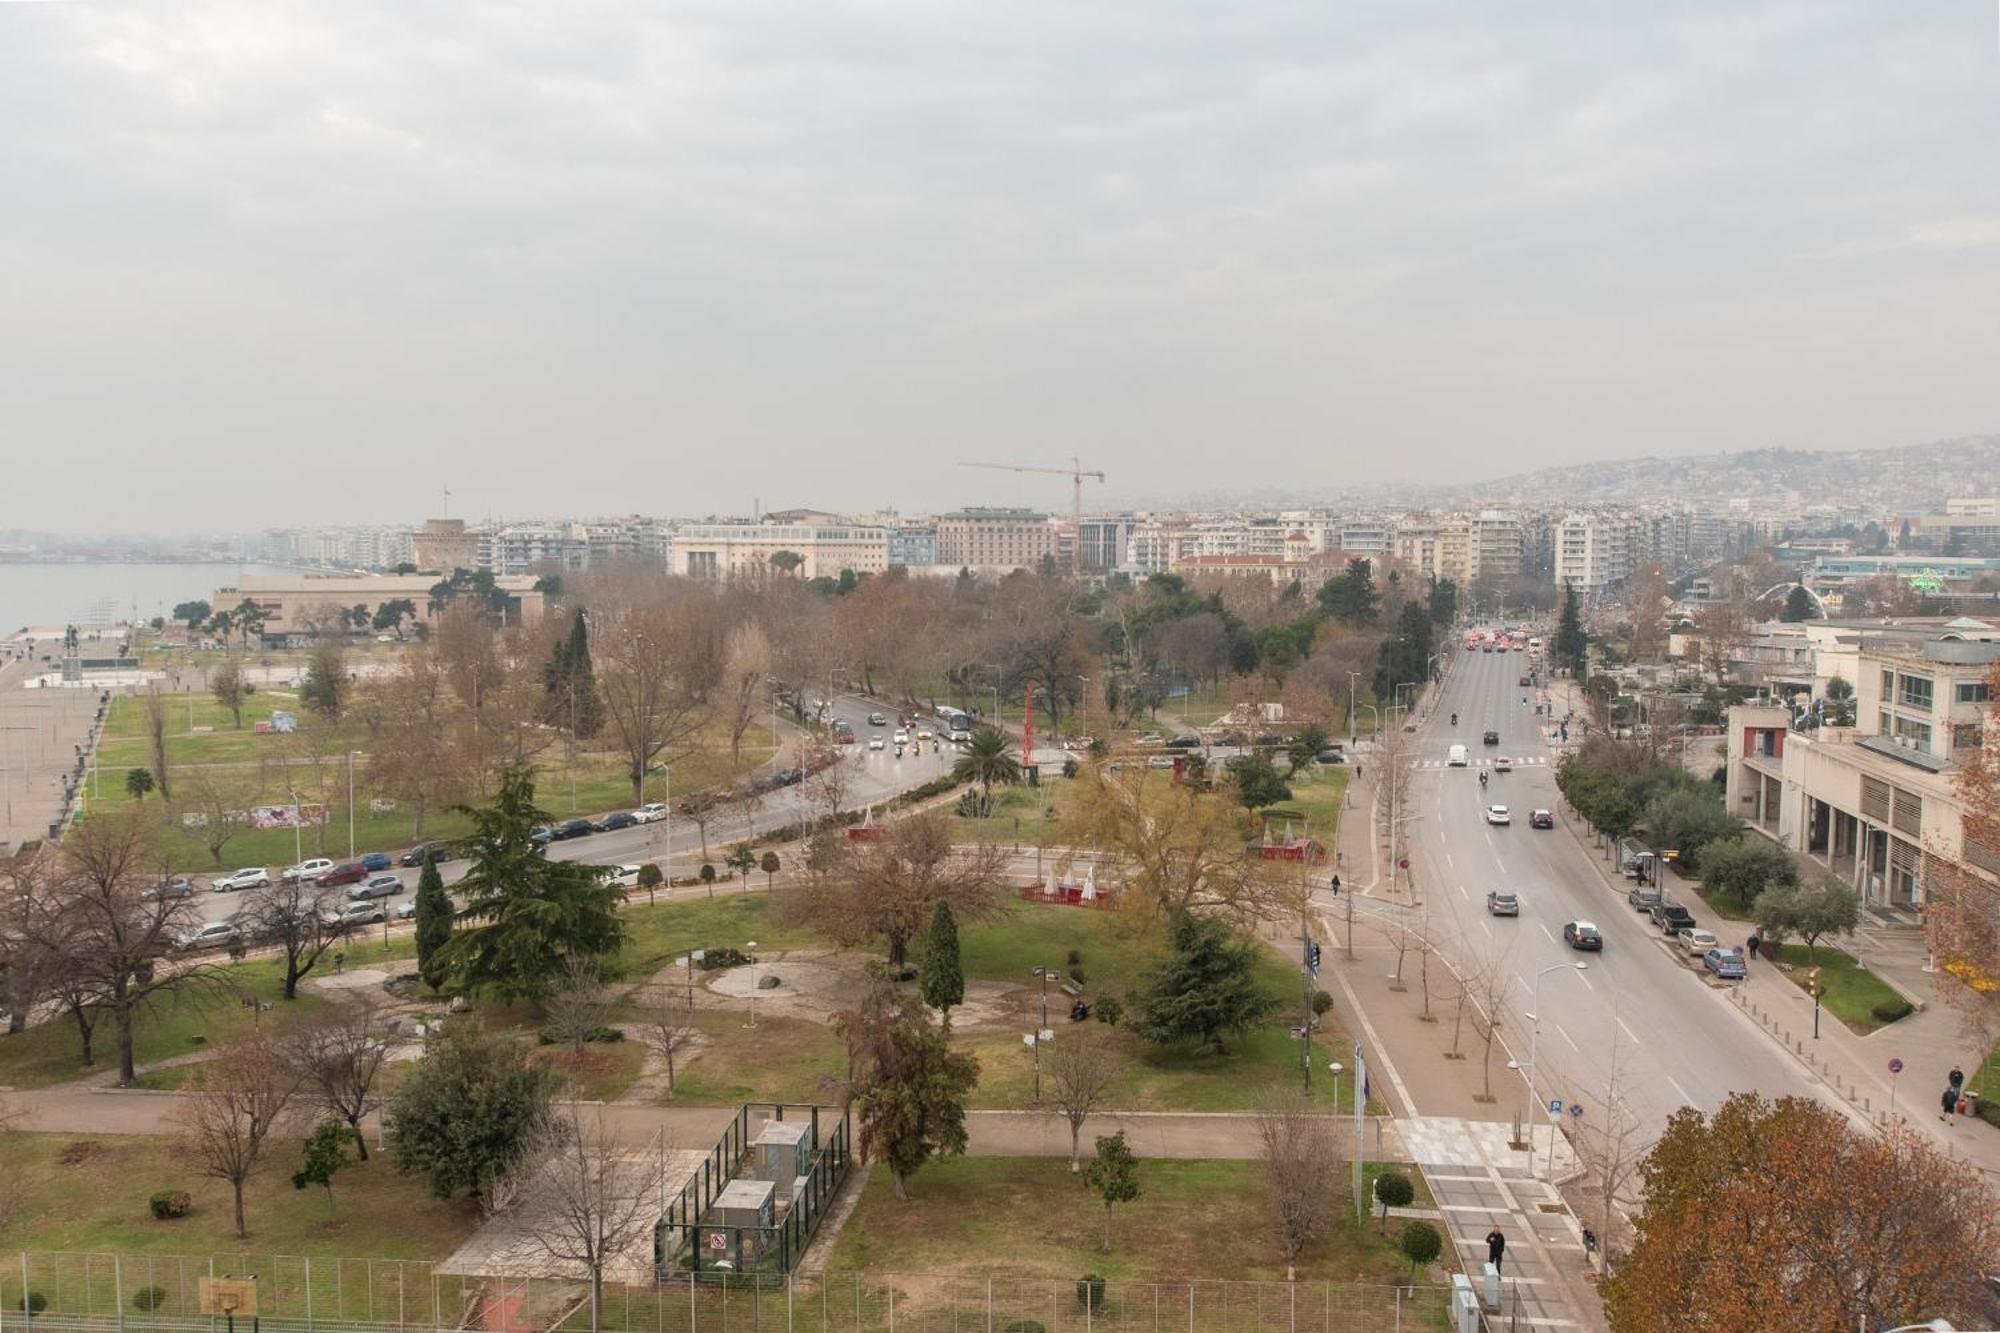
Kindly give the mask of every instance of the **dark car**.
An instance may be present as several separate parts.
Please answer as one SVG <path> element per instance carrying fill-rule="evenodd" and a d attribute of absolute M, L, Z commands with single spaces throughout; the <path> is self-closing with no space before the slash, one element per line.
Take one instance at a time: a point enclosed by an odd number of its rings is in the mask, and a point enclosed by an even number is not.
<path fill-rule="evenodd" d="M 609 815 L 595 825 L 596 832 L 605 832 L 638 826 L 639 822 L 631 812 L 621 811 Z"/>
<path fill-rule="evenodd" d="M 1563 931 L 1564 940 L 1573 950 L 1590 951 L 1602 951 L 1603 939 L 1597 927 L 1590 922 L 1576 921 L 1565 924 Z"/>
<path fill-rule="evenodd" d="M 363 855 L 357 859 L 364 870 L 371 873 L 389 870 L 393 863 L 389 854 L 381 852 L 372 852 Z"/>
<path fill-rule="evenodd" d="M 338 864 L 318 877 L 315 882 L 322 886 L 336 886 L 360 883 L 369 873 L 358 860 Z"/>
<path fill-rule="evenodd" d="M 455 853 L 450 844 L 440 841 L 430 841 L 418 845 L 405 852 L 399 859 L 402 866 L 409 867 L 421 866 L 427 854 L 434 864 L 440 864 L 455 858 Z"/>
<path fill-rule="evenodd" d="M 1676 903 L 1664 901 L 1653 909 L 1652 918 L 1666 935 L 1673 935 L 1684 929 L 1694 929 L 1696 920 L 1688 909 Z"/>
<path fill-rule="evenodd" d="M 1193 735 L 1177 735 L 1165 742 L 1166 748 L 1177 749 L 1186 749 L 1199 748 L 1201 744 L 1200 737 Z"/>
<path fill-rule="evenodd" d="M 1519 677 L 1518 684 L 1522 687 L 1527 687 L 1531 685 L 1531 679 L 1529 675 L 1524 674 Z"/>
<path fill-rule="evenodd" d="M 1316 763 L 1327 766 L 1341 765 L 1346 762 L 1344 752 L 1338 749 L 1326 749 L 1319 752 L 1314 759 Z"/>
<path fill-rule="evenodd" d="M 1536 809 L 1531 812 L 1529 822 L 1532 829 L 1551 829 L 1555 826 L 1552 812 L 1546 809 Z"/>
<path fill-rule="evenodd" d="M 1497 746 L 1500 742 L 1500 737 L 1498 731 L 1489 729 L 1483 733 L 1482 744 L 1489 746 Z"/>
<path fill-rule="evenodd" d="M 582 818 L 573 818 L 560 823 L 549 830 L 549 838 L 554 841 L 567 840 L 590 835 L 596 831 L 596 827 L 590 820 Z"/>

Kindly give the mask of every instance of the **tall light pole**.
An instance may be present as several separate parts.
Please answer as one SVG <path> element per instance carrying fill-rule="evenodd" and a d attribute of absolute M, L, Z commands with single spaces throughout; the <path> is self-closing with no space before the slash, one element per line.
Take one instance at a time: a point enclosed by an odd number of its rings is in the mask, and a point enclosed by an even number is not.
<path fill-rule="evenodd" d="M 354 803 L 355 799 L 354 778 L 354 764 L 355 752 L 350 750 L 347 755 L 347 775 L 348 859 L 353 859 L 355 852 L 355 826 Z"/>
<path fill-rule="evenodd" d="M 1356 742 L 1355 726 L 1357 687 L 1358 671 L 1350 670 L 1350 692 L 1348 716 L 1350 730 L 1349 745 L 1350 752 L 1354 749 Z"/>
<path fill-rule="evenodd" d="M 1032 974 L 1041 979 L 1041 1014 L 1040 1023 L 1031 1043 L 1034 1059 L 1034 1101 L 1037 1106 L 1041 1101 L 1041 1085 L 1040 1046 L 1047 1031 L 1047 982 L 1051 969 L 1040 965 L 1032 969 Z"/>
<path fill-rule="evenodd" d="M 1571 969 L 1580 972 L 1587 970 L 1587 962 L 1583 960 L 1549 965 L 1538 971 L 1531 989 L 1531 1010 L 1527 1015 L 1531 1021 L 1531 1037 L 1527 1076 L 1527 1096 L 1529 1104 L 1528 1139 L 1528 1163 L 1530 1178 L 1536 1179 L 1535 1155 L 1536 1121 L 1539 1111 L 1535 1081 L 1539 1028 L 1539 988 L 1542 978 L 1550 973 Z M 1553 1154 L 1553 1136 L 1552 1132 L 1551 1157 Z"/>

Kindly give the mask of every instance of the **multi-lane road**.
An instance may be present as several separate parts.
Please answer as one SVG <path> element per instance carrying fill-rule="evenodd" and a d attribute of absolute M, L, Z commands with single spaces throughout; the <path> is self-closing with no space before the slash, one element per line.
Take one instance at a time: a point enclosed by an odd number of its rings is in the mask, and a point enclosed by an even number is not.
<path fill-rule="evenodd" d="M 1530 828 L 1530 811 L 1558 808 L 1550 719 L 1535 715 L 1539 692 L 1518 683 L 1528 669 L 1526 652 L 1469 653 L 1454 645 L 1457 658 L 1428 721 L 1414 737 L 1410 868 L 1440 950 L 1462 965 L 1490 959 L 1511 976 L 1512 1029 L 1517 1039 L 1526 1032 L 1536 976 L 1541 976 L 1535 1090 L 1539 1102 L 1557 1097 L 1600 1106 L 1614 1063 L 1619 1069 L 1619 1094 L 1651 1138 L 1672 1111 L 1686 1104 L 1711 1110 L 1733 1091 L 1814 1095 L 1818 1085 L 1760 1035 L 1723 995 L 1663 944 L 1661 933 L 1606 884 L 1600 852 L 1589 850 L 1560 818 L 1552 831 Z M 1595 922 L 1604 937 L 1602 953 L 1574 952 L 1562 939 L 1566 922 Z M 1486 893 L 1494 888 L 1517 893 L 1521 907 L 1517 918 L 1494 918 L 1485 911 Z M 1513 823 L 1494 827 L 1483 816 L 1490 802 L 1508 805 Z M 1454 742 L 1466 744 L 1471 762 L 1462 769 L 1446 765 Z M 1498 754 L 1513 760 L 1512 772 L 1497 773 L 1492 764 Z M 1499 732 L 1498 746 L 1481 744 L 1488 729 Z M 1515 1055 L 1526 1061 L 1526 1043 L 1516 1040 Z M 1587 961 L 1583 973 L 1561 965 Z M 1700 920 L 1702 903 L 1689 902 Z"/>

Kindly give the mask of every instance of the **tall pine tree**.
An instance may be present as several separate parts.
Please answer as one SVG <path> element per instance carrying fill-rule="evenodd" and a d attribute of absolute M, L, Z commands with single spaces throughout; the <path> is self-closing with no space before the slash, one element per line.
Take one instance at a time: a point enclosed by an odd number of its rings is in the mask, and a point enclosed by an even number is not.
<path fill-rule="evenodd" d="M 936 905 L 924 940 L 920 974 L 921 993 L 927 1005 L 941 1011 L 944 1027 L 949 1030 L 949 1008 L 964 1002 L 964 979 L 955 919 L 948 902 L 941 900 Z"/>
<path fill-rule="evenodd" d="M 1150 977 L 1137 998 L 1140 1012 L 1139 1030 L 1147 1040 L 1166 1045 L 1196 1038 L 1203 1047 L 1218 1054 L 1226 1052 L 1225 1035 L 1247 1029 L 1275 1007 L 1275 998 L 1262 990 L 1255 980 L 1260 951 L 1253 941 L 1235 934 L 1217 917 L 1181 911 L 1174 917 L 1170 931 L 1171 955 Z"/>
<path fill-rule="evenodd" d="M 581 608 L 575 611 L 568 636 L 556 646 L 544 671 L 545 698 L 543 718 L 552 724 L 570 730 L 579 738 L 595 735 L 603 725 L 603 708 L 595 683 L 585 614 Z"/>
<path fill-rule="evenodd" d="M 433 854 L 426 852 L 415 896 L 415 942 L 419 972 L 433 990 L 440 988 L 448 972 L 438 954 L 450 938 L 453 930 L 453 908 L 444 888 Z"/>
<path fill-rule="evenodd" d="M 1579 681 L 1585 678 L 1587 666 L 1587 639 L 1580 621 L 1580 613 L 1575 584 L 1564 584 L 1564 598 L 1554 644 L 1554 654 L 1558 665 L 1566 669 Z"/>

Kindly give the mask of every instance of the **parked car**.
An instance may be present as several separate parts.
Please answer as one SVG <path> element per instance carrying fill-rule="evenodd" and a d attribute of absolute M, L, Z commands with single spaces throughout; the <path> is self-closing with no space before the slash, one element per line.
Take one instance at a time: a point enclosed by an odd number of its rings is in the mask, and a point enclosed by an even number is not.
<path fill-rule="evenodd" d="M 141 898 L 154 901 L 186 899 L 194 894 L 193 882 L 186 876 L 171 876 L 158 880 L 141 892 Z"/>
<path fill-rule="evenodd" d="M 1485 814 L 1485 821 L 1490 825 L 1508 825 L 1512 822 L 1508 806 L 1498 804 L 1487 807 Z"/>
<path fill-rule="evenodd" d="M 349 890 L 348 898 L 355 901 L 394 896 L 402 893 L 404 888 L 400 879 L 393 874 L 377 874 L 369 877 Z"/>
<path fill-rule="evenodd" d="M 242 932 L 239 926 L 232 921 L 208 922 L 198 929 L 181 937 L 178 943 L 182 950 L 193 950 L 231 946 L 241 941 Z"/>
<path fill-rule="evenodd" d="M 385 908 L 373 900 L 353 900 L 345 903 L 328 920 L 334 925 L 360 925 L 386 922 L 387 914 Z"/>
<path fill-rule="evenodd" d="M 654 802 L 645 804 L 633 812 L 634 819 L 637 823 L 644 824 L 661 821 L 666 818 L 667 810 L 663 803 Z"/>
<path fill-rule="evenodd" d="M 1482 744 L 1488 746 L 1496 746 L 1500 743 L 1500 739 L 1498 731 L 1489 729 L 1484 732 L 1482 740 Z"/>
<path fill-rule="evenodd" d="M 546 848 L 553 836 L 553 831 L 547 826 L 537 826 L 531 830 L 529 837 L 530 843 L 539 848 Z"/>
<path fill-rule="evenodd" d="M 1315 758 L 1315 762 L 1324 766 L 1344 765 L 1346 761 L 1344 753 L 1341 749 L 1326 749 L 1318 752 Z"/>
<path fill-rule="evenodd" d="M 1178 749 L 1185 749 L 1200 748 L 1202 739 L 1195 735 L 1181 734 L 1177 735 L 1166 742 L 1167 748 Z"/>
<path fill-rule="evenodd" d="M 1529 675 L 1524 674 L 1519 677 L 1518 682 L 1519 686 L 1524 688 L 1531 686 L 1531 679 Z"/>
<path fill-rule="evenodd" d="M 596 832 L 608 832 L 637 826 L 640 821 L 630 812 L 620 811 L 611 813 L 595 825 Z"/>
<path fill-rule="evenodd" d="M 390 870 L 394 862 L 388 853 L 380 852 L 372 852 L 364 854 L 358 858 L 359 863 L 365 871 L 372 873 Z"/>
<path fill-rule="evenodd" d="M 357 860 L 334 865 L 316 877 L 314 882 L 323 887 L 334 887 L 359 883 L 367 877 L 367 872 Z"/>
<path fill-rule="evenodd" d="M 1598 929 L 1593 923 L 1585 921 L 1575 921 L 1565 924 L 1563 931 L 1563 939 L 1573 950 L 1590 951 L 1602 951 L 1603 939 Z"/>
<path fill-rule="evenodd" d="M 399 921 L 413 920 L 417 911 L 417 905 L 414 899 L 410 899 L 398 904 L 394 913 L 394 918 Z"/>
<path fill-rule="evenodd" d="M 596 827 L 590 820 L 582 818 L 571 818 L 554 826 L 547 832 L 551 841 L 567 840 L 590 835 L 596 831 Z"/>
<path fill-rule="evenodd" d="M 1715 948 L 1703 953 L 1702 960 L 1705 969 L 1723 980 L 1740 980 L 1747 978 L 1747 966 L 1743 957 L 1734 951 Z"/>
<path fill-rule="evenodd" d="M 1514 892 L 1490 891 L 1486 897 L 1486 909 L 1490 915 L 1497 916 L 1518 917 L 1520 908 L 1518 896 Z"/>
<path fill-rule="evenodd" d="M 636 864 L 624 864 L 620 865 L 603 867 L 606 882 L 626 886 L 632 886 L 637 884 L 641 867 Z"/>
<path fill-rule="evenodd" d="M 310 858 L 284 870 L 282 874 L 282 879 L 288 882 L 299 880 L 313 880 L 333 869 L 335 863 L 329 858 Z"/>
<path fill-rule="evenodd" d="M 1689 954 L 1698 957 L 1705 955 L 1708 951 L 1719 947 L 1719 940 L 1712 932 L 1701 928 L 1688 927 L 1677 931 L 1676 938 Z"/>
<path fill-rule="evenodd" d="M 435 840 L 419 844 L 405 852 L 399 859 L 401 865 L 407 867 L 421 866 L 427 856 L 437 865 L 456 858 L 456 854 L 451 845 L 445 842 Z"/>
<path fill-rule="evenodd" d="M 1627 898 L 1628 904 L 1640 911 L 1650 913 L 1661 903 L 1661 891 L 1656 887 L 1638 887 L 1628 892 Z"/>
<path fill-rule="evenodd" d="M 1142 735 L 1137 739 L 1136 744 L 1140 746 L 1159 746 L 1165 743 L 1166 738 L 1160 732 L 1149 732 Z"/>
<path fill-rule="evenodd" d="M 1685 929 L 1693 928 L 1696 924 L 1696 920 L 1688 909 L 1670 901 L 1663 901 L 1652 909 L 1652 919 L 1669 936 L 1675 935 Z"/>
<path fill-rule="evenodd" d="M 211 880 L 211 887 L 216 892 L 226 892 L 257 889 L 268 886 L 272 881 L 264 867 L 248 867 Z"/>
<path fill-rule="evenodd" d="M 1555 821 L 1552 812 L 1546 809 L 1536 809 L 1531 812 L 1529 822 L 1532 829 L 1553 829 Z"/>

